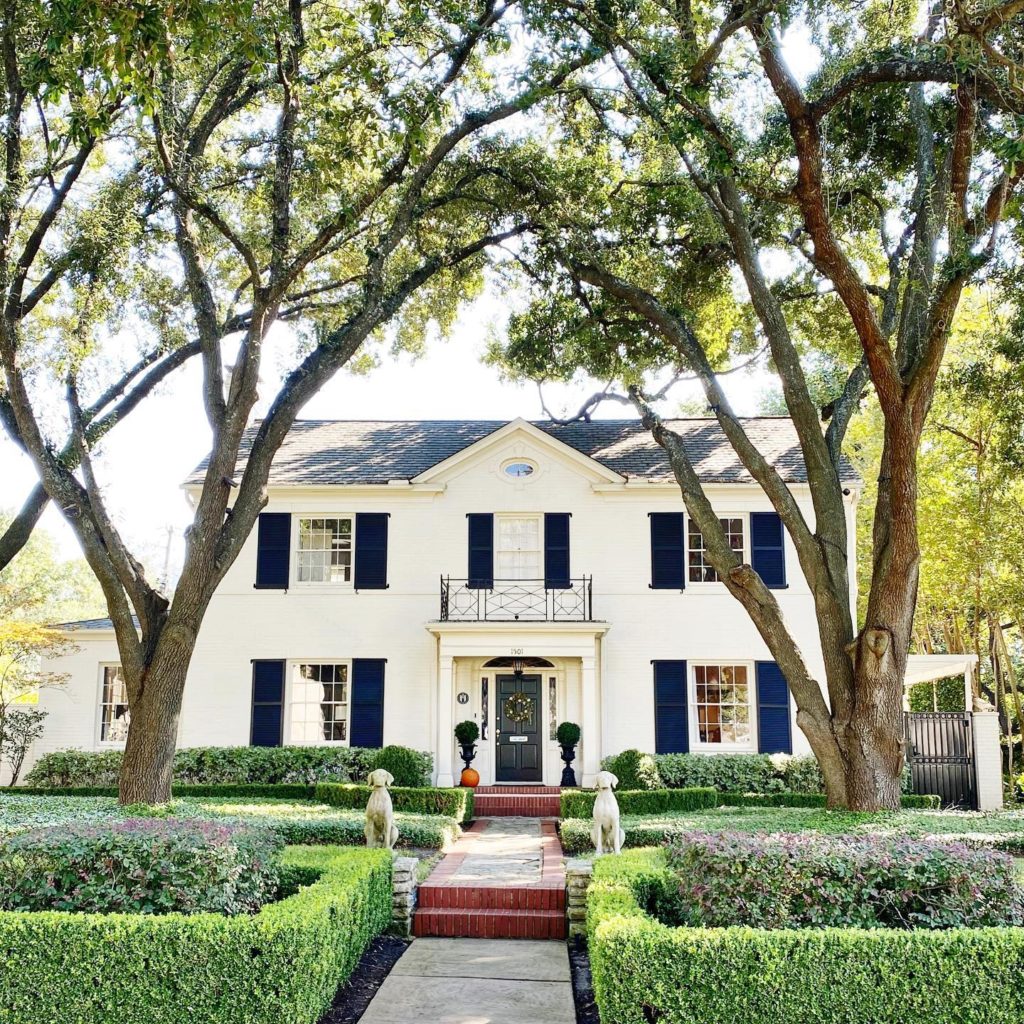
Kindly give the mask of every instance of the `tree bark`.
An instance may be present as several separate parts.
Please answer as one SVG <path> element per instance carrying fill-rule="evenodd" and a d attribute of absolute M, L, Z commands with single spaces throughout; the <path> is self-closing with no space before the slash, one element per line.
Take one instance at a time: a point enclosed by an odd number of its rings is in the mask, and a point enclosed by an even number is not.
<path fill-rule="evenodd" d="M 138 695 L 131 705 L 131 719 L 119 779 L 119 803 L 124 804 L 166 804 L 172 797 L 173 765 L 185 679 L 194 644 L 180 651 L 180 657 L 163 657 L 155 661 L 147 670 Z"/>

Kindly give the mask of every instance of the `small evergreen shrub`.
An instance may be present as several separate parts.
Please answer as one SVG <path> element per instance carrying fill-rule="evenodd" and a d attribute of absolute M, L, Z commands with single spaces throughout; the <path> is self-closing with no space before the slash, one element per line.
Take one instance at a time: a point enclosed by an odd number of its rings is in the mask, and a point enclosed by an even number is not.
<path fill-rule="evenodd" d="M 418 814 L 448 816 L 460 822 L 471 820 L 473 815 L 473 790 L 466 788 L 410 788 L 393 786 L 389 790 L 395 810 Z M 337 807 L 364 809 L 372 791 L 371 787 L 352 784 L 322 783 L 316 787 L 315 793 L 317 801 Z"/>
<path fill-rule="evenodd" d="M 469 746 L 476 742 L 479 737 L 479 728 L 476 722 L 470 720 L 466 720 L 456 724 L 454 731 L 455 738 L 460 745 Z"/>
<path fill-rule="evenodd" d="M 667 863 L 679 882 L 678 924 L 705 927 L 750 926 L 760 928 L 829 927 L 880 928 L 938 928 L 1018 925 L 1022 922 L 1021 892 L 1016 885 L 1013 859 L 1005 854 L 977 851 L 958 844 L 890 837 L 787 835 L 766 836 L 737 833 L 717 833 L 676 838 L 668 848 Z"/>
<path fill-rule="evenodd" d="M 628 749 L 618 754 L 605 758 L 602 762 L 602 768 L 611 772 L 618 778 L 617 790 L 624 791 L 633 790 L 655 789 L 662 785 L 654 757 L 635 749 Z"/>
<path fill-rule="evenodd" d="M 393 785 L 401 787 L 429 787 L 432 767 L 432 756 L 400 745 L 390 745 L 381 748 L 374 759 L 373 769 L 384 769 L 390 772 L 394 780 Z"/>
<path fill-rule="evenodd" d="M 581 730 L 578 724 L 570 722 L 563 722 L 558 725 L 556 732 L 557 741 L 561 746 L 568 747 L 573 747 L 577 745 L 581 736 Z"/>
<path fill-rule="evenodd" d="M 53 910 L 150 914 L 211 912 L 230 915 L 256 912 L 264 903 L 276 897 L 279 884 L 278 855 L 284 843 L 269 829 L 196 820 L 149 818 L 99 824 L 71 824 L 33 829 L 10 837 L 0 843 L 0 909 L 24 911 Z"/>

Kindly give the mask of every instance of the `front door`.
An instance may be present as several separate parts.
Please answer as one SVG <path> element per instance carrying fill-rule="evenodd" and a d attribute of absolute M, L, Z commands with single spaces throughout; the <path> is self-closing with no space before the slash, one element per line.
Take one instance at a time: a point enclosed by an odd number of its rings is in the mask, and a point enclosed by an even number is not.
<path fill-rule="evenodd" d="M 541 711 L 541 678 L 538 674 L 518 677 L 511 676 L 497 676 L 498 700 L 497 767 L 496 780 L 500 782 L 542 782 Z"/>

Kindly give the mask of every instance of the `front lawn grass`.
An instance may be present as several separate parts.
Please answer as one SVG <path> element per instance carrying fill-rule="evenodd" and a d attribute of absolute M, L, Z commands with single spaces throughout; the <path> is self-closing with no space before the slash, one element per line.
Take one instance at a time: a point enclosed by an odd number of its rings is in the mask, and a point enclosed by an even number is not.
<path fill-rule="evenodd" d="M 731 832 L 788 833 L 813 832 L 825 834 L 898 835 L 947 839 L 996 848 L 1024 856 L 1024 809 L 987 813 L 926 810 L 905 810 L 893 813 L 871 814 L 808 808 L 747 808 L 721 807 L 703 811 L 654 815 L 624 815 L 621 820 L 626 836 L 626 847 L 658 846 L 675 835 L 691 832 Z M 564 819 L 560 826 L 563 849 L 570 854 L 582 854 L 592 850 L 589 819 Z"/>
<path fill-rule="evenodd" d="M 229 822 L 262 824 L 271 828 L 290 844 L 364 845 L 364 812 L 302 801 L 184 797 L 162 808 L 121 807 L 113 797 L 24 796 L 5 792 L 0 798 L 0 834 L 8 834 L 36 826 L 69 822 L 97 822 L 152 815 L 208 819 Z M 460 835 L 459 825 L 453 817 L 396 812 L 395 821 L 399 829 L 399 847 L 444 849 Z"/>

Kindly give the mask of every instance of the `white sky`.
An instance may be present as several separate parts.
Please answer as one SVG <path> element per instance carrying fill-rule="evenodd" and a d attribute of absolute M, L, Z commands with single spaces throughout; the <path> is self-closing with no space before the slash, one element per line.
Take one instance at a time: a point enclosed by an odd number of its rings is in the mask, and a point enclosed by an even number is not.
<path fill-rule="evenodd" d="M 503 327 L 505 311 L 498 297 L 487 293 L 465 309 L 449 341 L 433 341 L 422 359 L 384 357 L 381 365 L 364 377 L 342 372 L 303 409 L 301 418 L 376 419 L 482 419 L 543 418 L 535 387 L 500 381 L 496 371 L 480 362 L 490 333 Z M 134 549 L 155 572 L 162 567 L 168 527 L 173 530 L 172 564 L 180 561 L 183 529 L 192 518 L 179 484 L 209 450 L 209 431 L 201 400 L 199 363 L 194 359 L 107 436 L 100 449 L 96 468 L 116 522 Z M 0 508 L 17 509 L 36 479 L 28 459 L 0 432 Z M 755 412 L 759 395 L 773 382 L 769 373 L 759 371 L 738 373 L 722 380 L 739 413 Z M 552 411 L 574 411 L 600 385 L 582 380 L 572 387 L 547 387 L 544 394 Z M 43 525 L 55 535 L 66 558 L 80 554 L 75 536 L 52 505 L 44 515 Z M 686 382 L 676 388 L 663 410 L 672 413 L 681 401 L 699 397 L 699 388 Z M 617 403 L 606 403 L 595 415 L 604 418 L 629 417 L 632 411 Z M 264 412 L 276 387 L 267 379 L 256 414 Z"/>

